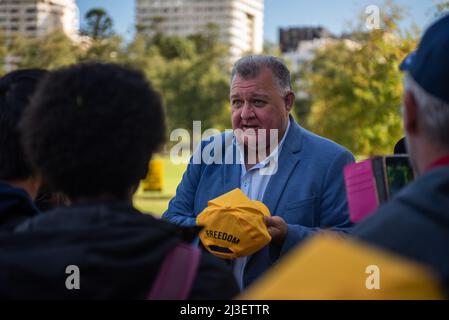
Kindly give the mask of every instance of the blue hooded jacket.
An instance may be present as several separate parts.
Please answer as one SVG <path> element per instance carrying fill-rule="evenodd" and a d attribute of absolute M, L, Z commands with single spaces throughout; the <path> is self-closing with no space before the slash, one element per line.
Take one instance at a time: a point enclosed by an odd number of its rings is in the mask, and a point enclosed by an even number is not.
<path fill-rule="evenodd" d="M 418 179 L 402 191 L 389 202 L 383 206 L 374 214 L 355 227 L 353 235 L 364 241 L 421 263 L 431 268 L 440 279 L 449 296 L 449 167 L 443 167 L 431 171 Z"/>

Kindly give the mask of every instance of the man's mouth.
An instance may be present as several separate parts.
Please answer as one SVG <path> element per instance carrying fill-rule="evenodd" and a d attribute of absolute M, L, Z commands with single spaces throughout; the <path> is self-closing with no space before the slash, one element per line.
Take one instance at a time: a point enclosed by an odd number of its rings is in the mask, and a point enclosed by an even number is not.
<path fill-rule="evenodd" d="M 242 125 L 242 129 L 245 131 L 248 130 L 252 130 L 250 129 L 255 130 L 259 129 L 261 128 L 257 125 Z"/>

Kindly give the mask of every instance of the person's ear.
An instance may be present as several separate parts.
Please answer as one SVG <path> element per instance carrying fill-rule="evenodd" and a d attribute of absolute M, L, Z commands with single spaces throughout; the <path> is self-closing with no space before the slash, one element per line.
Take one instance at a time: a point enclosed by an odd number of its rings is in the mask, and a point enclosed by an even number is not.
<path fill-rule="evenodd" d="M 404 128 L 408 134 L 412 135 L 416 135 L 419 129 L 418 126 L 418 118 L 417 120 L 418 112 L 418 108 L 415 97 L 411 91 L 406 91 L 404 97 Z"/>
<path fill-rule="evenodd" d="M 289 113 L 292 110 L 295 102 L 295 95 L 293 91 L 289 91 L 285 97 L 284 98 L 286 109 Z"/>

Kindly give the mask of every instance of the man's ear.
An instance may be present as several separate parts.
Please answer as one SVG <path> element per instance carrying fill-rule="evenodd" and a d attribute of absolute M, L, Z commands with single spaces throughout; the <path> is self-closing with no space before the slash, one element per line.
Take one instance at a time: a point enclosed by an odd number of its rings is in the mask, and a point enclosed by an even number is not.
<path fill-rule="evenodd" d="M 293 91 L 290 91 L 284 98 L 286 109 L 289 113 L 293 108 L 295 101 L 295 95 Z"/>
<path fill-rule="evenodd" d="M 418 108 L 415 97 L 414 96 L 412 92 L 408 91 L 407 90 L 404 96 L 404 128 L 408 134 L 415 135 L 418 131 L 419 130 L 418 125 L 418 118 L 417 120 L 418 112 Z"/>

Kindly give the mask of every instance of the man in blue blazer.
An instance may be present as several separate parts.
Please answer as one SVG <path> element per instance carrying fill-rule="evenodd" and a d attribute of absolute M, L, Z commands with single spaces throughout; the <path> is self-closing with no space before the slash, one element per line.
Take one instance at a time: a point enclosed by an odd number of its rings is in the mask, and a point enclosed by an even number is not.
<path fill-rule="evenodd" d="M 214 136 L 202 142 L 200 147 L 192 158 L 174 197 L 170 202 L 168 210 L 164 213 L 163 218 L 177 224 L 186 226 L 195 225 L 196 216 L 206 208 L 209 200 L 213 199 L 236 188 L 240 188 L 250 199 L 262 201 L 270 210 L 272 216 L 265 221 L 273 240 L 270 244 L 252 256 L 238 259 L 232 262 L 234 273 L 241 289 L 249 285 L 283 255 L 310 235 L 322 229 L 330 229 L 338 231 L 347 231 L 350 226 L 343 176 L 343 169 L 345 165 L 354 161 L 352 154 L 341 146 L 327 139 L 318 136 L 300 127 L 290 114 L 294 104 L 295 96 L 292 90 L 289 70 L 279 58 L 264 56 L 249 56 L 241 59 L 235 64 L 231 79 L 231 107 L 233 131 Z M 262 132 L 270 132 L 270 139 L 262 139 Z"/>

